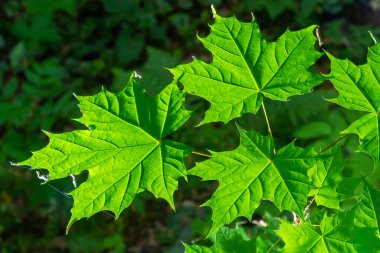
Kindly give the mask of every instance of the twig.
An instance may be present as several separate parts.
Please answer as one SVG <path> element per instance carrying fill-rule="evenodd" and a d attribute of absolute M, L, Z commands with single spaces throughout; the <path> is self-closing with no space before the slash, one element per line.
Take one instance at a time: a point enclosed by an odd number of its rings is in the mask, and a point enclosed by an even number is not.
<path fill-rule="evenodd" d="M 277 245 L 278 244 L 281 242 L 282 238 L 280 237 L 266 252 L 266 253 L 270 253 Z"/>
<path fill-rule="evenodd" d="M 321 150 L 319 153 L 320 154 L 324 152 L 330 148 L 335 145 L 343 139 L 347 137 L 350 134 L 346 134 L 337 139 L 333 142 Z M 305 207 L 304 212 L 304 213 L 308 212 L 308 211 L 310 207 L 314 201 L 316 196 L 319 192 L 319 189 L 318 191 L 315 195 L 311 200 L 307 206 Z"/>
<path fill-rule="evenodd" d="M 318 40 L 318 44 L 320 49 L 322 48 L 323 44 L 320 33 L 320 29 L 319 25 L 316 29 L 316 35 Z"/>
<path fill-rule="evenodd" d="M 314 201 L 316 196 L 319 194 L 319 189 L 318 191 L 309 202 L 308 204 L 304 209 L 304 214 L 306 217 L 308 210 L 309 212 L 310 207 Z"/>
<path fill-rule="evenodd" d="M 348 136 L 350 134 L 346 134 L 337 139 L 333 142 L 321 150 L 319 153 L 320 154 L 324 152 L 330 148 L 331 147 L 335 145 L 340 141 Z"/>
<path fill-rule="evenodd" d="M 192 153 L 198 155 L 211 158 L 212 156 L 211 155 L 196 151 L 192 151 Z"/>
<path fill-rule="evenodd" d="M 374 42 L 374 44 L 377 44 L 377 41 L 375 37 L 371 31 L 368 31 L 368 33 L 369 33 L 371 37 Z"/>

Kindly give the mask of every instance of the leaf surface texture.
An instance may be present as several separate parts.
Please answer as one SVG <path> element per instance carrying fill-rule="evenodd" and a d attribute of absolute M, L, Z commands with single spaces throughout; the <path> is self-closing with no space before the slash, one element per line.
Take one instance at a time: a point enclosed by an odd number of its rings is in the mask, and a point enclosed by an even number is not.
<path fill-rule="evenodd" d="M 369 48 L 367 59 L 367 64 L 357 66 L 349 60 L 340 60 L 329 54 L 328 55 L 331 61 L 331 68 L 330 79 L 339 94 L 336 98 L 329 100 L 348 109 L 353 110 L 361 111 L 366 114 L 354 122 L 346 129 L 341 133 L 348 133 L 357 134 L 361 141 L 358 151 L 367 153 L 374 159 L 376 169 L 380 166 L 380 90 L 380 43 Z"/>
<path fill-rule="evenodd" d="M 340 211 L 330 216 L 325 213 L 319 224 L 313 224 L 308 221 L 297 226 L 286 221 L 282 221 L 280 228 L 276 233 L 282 238 L 285 244 L 281 252 L 298 253 L 304 252 L 319 253 L 332 253 L 336 252 L 349 253 L 374 253 L 380 251 L 380 239 L 378 236 L 378 228 L 372 227 L 378 225 L 373 215 L 376 211 L 373 207 L 374 202 L 368 201 L 368 192 L 365 192 L 366 203 L 365 208 L 361 202 L 356 207 L 349 211 L 344 212 Z M 363 212 L 367 213 L 363 220 Z"/>
<path fill-rule="evenodd" d="M 118 217 L 123 210 L 131 204 L 137 193 L 144 191 L 149 191 L 159 198 L 165 199 L 174 208 L 173 194 L 177 187 L 179 177 L 186 177 L 186 170 L 183 163 L 186 155 L 192 151 L 182 144 L 171 141 L 165 138 L 169 134 L 177 129 L 189 119 L 191 112 L 184 109 L 184 94 L 179 91 L 175 83 L 170 84 L 158 95 L 150 98 L 137 79 L 132 77 L 124 89 L 116 94 L 104 90 L 93 96 L 77 96 L 82 117 L 77 120 L 86 126 L 87 130 L 79 130 L 58 134 L 47 133 L 50 140 L 46 147 L 36 152 L 27 160 L 20 164 L 31 166 L 35 169 L 48 169 L 51 180 L 79 174 L 85 170 L 89 172 L 88 179 L 71 193 L 74 198 L 74 205 L 72 209 L 72 215 L 69 226 L 77 220 L 103 210 L 110 210 Z"/>
<path fill-rule="evenodd" d="M 205 180 L 218 180 L 219 186 L 210 199 L 204 205 L 211 207 L 213 211 L 212 216 L 213 224 L 210 233 L 211 234 L 224 225 L 229 223 L 239 216 L 243 216 L 251 219 L 252 215 L 263 199 L 272 201 L 280 210 L 288 210 L 293 211 L 302 218 L 303 212 L 307 202 L 307 197 L 312 188 L 312 183 L 306 172 L 316 163 L 317 155 L 315 151 L 310 148 L 304 149 L 297 147 L 292 143 L 284 147 L 274 154 L 274 145 L 272 137 L 264 137 L 253 131 L 245 131 L 239 127 L 240 137 L 240 144 L 234 151 L 220 152 L 212 152 L 212 158 L 203 162 L 197 164 L 189 173 L 200 177 Z"/>
<path fill-rule="evenodd" d="M 262 38 L 257 22 L 253 19 L 250 23 L 239 22 L 235 17 L 223 18 L 214 12 L 215 22 L 211 27 L 211 33 L 206 38 L 199 38 L 207 50 L 212 53 L 213 59 L 210 64 L 197 59 L 187 64 L 182 65 L 170 70 L 174 75 L 184 86 L 189 93 L 202 97 L 210 102 L 211 106 L 201 124 L 218 121 L 227 122 L 246 113 L 256 113 L 260 107 L 264 97 L 272 99 L 286 101 L 290 96 L 302 94 L 308 92 L 325 78 L 315 73 L 310 72 L 309 68 L 323 55 L 315 49 L 316 37 L 312 34 L 317 26 L 311 26 L 305 29 L 297 31 L 287 31 L 274 42 L 268 42 Z"/>

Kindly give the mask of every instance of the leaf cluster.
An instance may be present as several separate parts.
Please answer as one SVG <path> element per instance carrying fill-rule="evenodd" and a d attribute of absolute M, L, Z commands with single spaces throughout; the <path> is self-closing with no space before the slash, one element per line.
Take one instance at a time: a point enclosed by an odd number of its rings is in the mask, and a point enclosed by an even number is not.
<path fill-rule="evenodd" d="M 361 139 L 357 151 L 367 153 L 374 161 L 368 176 L 380 171 L 380 81 L 380 42 L 369 49 L 367 64 L 358 66 L 347 60 L 340 60 L 327 53 L 331 63 L 330 75 L 320 75 L 310 68 L 324 55 L 317 48 L 316 25 L 297 31 L 288 30 L 274 42 L 269 42 L 262 37 L 256 19 L 248 23 L 238 21 L 235 17 L 223 18 L 213 9 L 215 21 L 208 36 L 199 40 L 212 53 L 213 59 L 210 63 L 196 59 L 189 63 L 170 69 L 174 80 L 155 96 L 149 96 L 139 80 L 139 75 L 135 72 L 121 92 L 112 93 L 104 89 L 94 96 L 77 96 L 82 116 L 76 120 L 87 128 L 59 134 L 47 133 L 50 140 L 48 145 L 19 164 L 31 166 L 33 170 L 48 169 L 50 180 L 79 175 L 86 170 L 89 174 L 87 179 L 69 194 L 75 198 L 68 229 L 76 221 L 104 210 L 112 211 L 117 218 L 141 192 L 151 192 L 155 197 L 164 199 L 175 209 L 173 195 L 178 186 L 178 179 L 193 175 L 208 181 L 218 181 L 219 185 L 205 205 L 212 208 L 212 225 L 207 238 L 216 235 L 212 246 L 185 245 L 186 252 L 264 252 L 265 248 L 258 247 L 257 237 L 247 238 L 241 228 L 229 229 L 223 226 L 231 223 L 241 216 L 250 221 L 261 204 L 266 201 L 273 203 L 279 211 L 292 213 L 294 217 L 293 223 L 281 218 L 279 229 L 274 231 L 280 239 L 267 250 L 272 251 L 282 239 L 282 252 L 380 252 L 379 225 L 379 191 L 365 179 L 357 178 L 348 179 L 343 176 L 344 159 L 338 146 L 340 141 L 350 134 L 356 134 Z M 341 132 L 343 136 L 326 147 L 316 150 L 311 146 L 303 148 L 296 146 L 294 141 L 278 148 L 270 124 L 271 116 L 264 107 L 274 100 L 286 102 L 290 97 L 307 93 L 325 80 L 330 80 L 339 95 L 330 101 L 350 110 L 363 111 L 364 115 Z M 197 163 L 194 168 L 187 170 L 184 164 L 185 157 L 191 153 L 191 149 L 184 144 L 170 140 L 170 135 L 188 121 L 193 112 L 185 108 L 185 97 L 188 93 L 208 100 L 211 105 L 200 125 L 213 122 L 227 123 L 248 113 L 255 114 L 262 109 L 270 136 L 264 136 L 254 130 L 245 130 L 237 125 L 241 141 L 235 150 L 203 154 L 193 150 L 193 154 L 207 156 L 207 160 Z M 183 85 L 183 90 L 179 89 L 178 84 Z"/>

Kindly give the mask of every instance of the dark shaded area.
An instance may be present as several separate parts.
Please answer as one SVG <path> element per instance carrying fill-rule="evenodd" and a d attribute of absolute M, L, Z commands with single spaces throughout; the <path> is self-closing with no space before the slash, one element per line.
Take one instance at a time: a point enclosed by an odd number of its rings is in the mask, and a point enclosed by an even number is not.
<path fill-rule="evenodd" d="M 74 189 L 70 178 L 42 185 L 34 172 L 9 165 L 9 161 L 21 161 L 30 155 L 30 151 L 42 148 L 48 140 L 40 129 L 55 132 L 66 131 L 82 127 L 69 120 L 80 115 L 73 94 L 95 94 L 102 84 L 112 91 L 121 89 L 134 69 L 143 75 L 144 84 L 150 94 L 155 94 L 170 81 L 171 75 L 162 67 L 173 67 L 177 64 L 190 61 L 192 55 L 205 60 L 212 59 L 194 35 L 206 36 L 209 32 L 208 23 L 212 23 L 210 7 L 212 2 L 221 15 L 235 14 L 239 19 L 249 21 L 253 12 L 267 38 L 274 41 L 286 28 L 297 29 L 314 24 L 320 25 L 323 48 L 342 58 L 349 58 L 357 63 L 364 63 L 367 47 L 374 44 L 367 31 L 372 31 L 376 38 L 380 38 L 380 1 L 350 0 L 293 0 L 279 1 L 269 0 L 221 1 L 199 0 L 189 1 L 151 0 L 147 1 L 131 0 L 76 1 L 72 0 L 5 0 L 0 3 L 0 252 L 183 252 L 181 241 L 189 242 L 205 237 L 210 225 L 210 209 L 197 207 L 211 195 L 217 184 L 204 183 L 190 176 L 188 183 L 181 181 L 179 190 L 175 196 L 177 209 L 174 213 L 167 203 L 148 194 L 141 194 L 130 208 L 115 222 L 109 214 L 100 213 L 88 220 L 82 220 L 74 225 L 69 235 L 65 237 L 65 228 L 69 219 L 72 200 L 64 194 Z M 313 144 L 316 148 L 326 146 L 339 136 L 339 132 L 360 115 L 353 111 L 347 111 L 323 100 L 323 97 L 333 97 L 335 93 L 327 82 L 312 93 L 292 99 L 287 103 L 269 102 L 268 109 L 278 148 L 296 137 L 298 146 Z M 188 97 L 188 107 L 201 107 L 190 121 L 171 137 L 198 150 L 231 150 L 239 143 L 234 121 L 226 125 L 218 123 L 208 124 L 199 128 L 192 127 L 202 119 L 204 110 L 209 106 L 206 102 L 195 97 Z M 346 140 L 344 150 L 346 155 L 351 154 L 344 173 L 354 176 L 365 176 L 364 168 L 371 168 L 371 159 L 366 155 L 353 152 L 357 144 L 357 138 L 353 136 Z M 249 235 L 260 233 L 262 239 L 257 243 L 270 247 L 278 239 L 269 230 L 250 223 L 243 219 Z M 236 121 L 246 129 L 253 128 L 266 134 L 266 125 L 261 111 L 256 115 L 247 115 Z M 273 216 L 278 213 L 270 203 L 265 202 L 254 215 L 255 220 L 265 219 L 270 226 L 277 226 Z M 317 66 L 318 71 L 328 73 L 328 61 L 324 57 Z M 189 168 L 202 159 L 191 155 L 187 160 Z M 374 184 L 379 184 L 380 174 L 369 179 Z"/>

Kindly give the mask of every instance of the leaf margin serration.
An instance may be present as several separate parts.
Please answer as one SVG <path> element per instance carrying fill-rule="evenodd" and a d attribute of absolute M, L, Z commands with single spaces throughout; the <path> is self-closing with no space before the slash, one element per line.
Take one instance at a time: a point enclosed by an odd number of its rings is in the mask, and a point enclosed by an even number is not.
<path fill-rule="evenodd" d="M 120 209 L 106 207 L 106 203 L 102 205 L 93 212 L 93 209 L 86 214 L 83 210 L 83 215 L 75 213 L 82 211 L 76 209 L 76 205 L 82 205 L 76 201 L 81 194 L 77 190 L 88 186 L 94 180 L 93 176 L 97 176 L 98 174 L 91 175 L 92 171 L 100 170 L 98 163 L 88 168 L 83 168 L 76 171 L 71 171 L 71 168 L 63 174 L 56 173 L 50 168 L 38 165 L 45 163 L 41 158 L 41 162 L 37 156 L 46 156 L 43 152 L 50 149 L 62 154 L 62 157 L 66 155 L 59 148 L 59 144 L 55 149 L 50 147 L 54 144 L 56 140 L 67 141 L 62 139 L 62 135 L 70 139 L 70 135 L 77 137 L 84 133 L 84 136 L 89 135 L 86 137 L 92 138 L 91 134 L 97 133 L 99 138 L 101 131 L 110 131 L 109 129 L 121 131 L 125 127 L 136 123 L 140 124 L 138 117 L 138 111 L 137 104 L 129 103 L 138 96 L 146 96 L 146 92 L 138 81 L 138 79 L 132 75 L 126 86 L 120 91 L 116 93 L 108 92 L 103 86 L 100 92 L 90 96 L 75 96 L 79 102 L 79 107 L 82 113 L 81 117 L 74 120 L 79 122 L 85 126 L 85 130 L 76 129 L 68 132 L 55 134 L 45 131 L 43 132 L 48 136 L 49 140 L 48 144 L 43 148 L 37 151 L 32 152 L 32 156 L 16 165 L 23 166 L 29 166 L 31 170 L 47 169 L 50 173 L 50 180 L 67 177 L 70 175 L 78 175 L 84 171 L 88 171 L 89 175 L 85 182 L 80 185 L 71 192 L 66 195 L 74 196 L 74 204 L 72 210 L 72 215 L 67 227 L 67 232 L 73 223 L 78 220 L 84 218 L 88 218 L 94 214 L 103 211 L 112 211 L 115 215 L 115 219 L 118 218 L 122 211 L 130 205 L 138 193 L 147 190 L 155 195 L 156 197 L 165 199 L 175 211 L 174 198 L 173 193 L 178 187 L 178 179 L 183 176 L 187 181 L 187 171 L 184 164 L 185 157 L 190 154 L 192 149 L 188 147 L 184 144 L 171 141 L 165 138 L 165 136 L 181 127 L 191 116 L 194 111 L 189 111 L 184 107 L 185 93 L 180 92 L 175 82 L 170 83 L 161 93 L 154 97 L 145 98 L 145 102 L 150 99 L 152 107 L 147 110 L 154 108 L 154 103 L 157 103 L 157 115 L 161 113 L 164 115 L 164 122 L 162 127 L 156 134 L 159 138 L 154 138 L 144 130 L 142 126 L 133 125 L 132 129 L 138 130 L 139 127 L 144 132 L 152 139 L 152 143 L 148 144 L 152 146 L 152 150 L 127 173 L 129 177 L 134 169 L 142 164 L 147 157 L 149 157 L 158 147 L 161 155 L 162 170 L 165 166 L 167 171 L 179 170 L 174 175 L 175 180 L 170 182 L 170 188 L 171 194 L 166 190 L 168 194 L 167 196 L 160 194 L 160 187 L 153 189 L 153 185 L 149 186 L 140 185 L 143 174 L 140 174 L 138 185 L 134 189 L 134 194 L 131 199 L 125 206 L 123 206 L 124 198 L 127 193 L 129 182 L 124 192 L 124 195 L 120 202 Z M 92 114 L 91 110 L 84 109 L 86 101 L 95 100 L 104 95 L 107 106 L 110 105 L 109 110 L 107 115 L 111 117 L 116 117 L 118 121 L 125 121 L 125 125 L 112 125 L 112 122 L 108 122 L 95 121 L 103 117 L 89 116 L 86 113 Z M 132 104 L 137 115 L 128 115 L 128 109 L 126 115 L 120 116 L 115 116 L 112 112 L 120 110 L 111 103 L 108 96 L 115 96 L 111 99 L 115 99 L 117 95 L 123 96 L 125 103 L 119 104 L 120 101 L 116 104 L 124 109 Z M 150 182 L 154 183 L 156 179 L 148 178 L 144 178 L 145 185 Z M 125 120 L 125 117 L 135 117 L 132 123 Z M 161 110 L 160 106 L 167 106 L 167 112 Z M 167 126 L 165 121 L 171 118 L 171 125 Z M 93 142 L 90 146 L 83 145 L 83 148 L 92 149 Z M 174 108 L 174 115 L 170 115 L 169 109 Z M 95 141 L 104 142 L 104 139 L 95 139 Z M 68 151 L 67 157 L 73 154 L 72 151 Z M 126 135 L 124 135 L 127 141 L 132 139 Z M 119 135 L 117 141 L 124 141 Z M 163 157 L 161 152 L 166 152 L 167 156 Z M 81 149 L 80 145 L 74 142 L 71 144 L 76 145 Z M 177 113 L 183 118 L 172 118 L 178 116 Z M 112 172 L 119 172 L 124 170 L 120 169 Z M 89 204 L 94 205 L 96 199 Z M 151 124 L 161 124 L 158 121 Z M 101 194 L 106 194 L 107 189 Z M 110 142 L 111 145 L 116 146 L 114 143 Z M 134 147 L 133 146 L 127 146 L 123 148 Z M 147 124 L 151 123 L 148 118 Z M 165 105 L 165 95 L 167 100 Z M 99 105 L 103 102 L 99 100 Z M 145 173 L 149 178 L 149 173 Z M 108 202 L 113 202 L 110 198 Z M 79 168 L 83 165 L 78 164 Z M 100 179 L 101 181 L 109 178 Z M 132 132 L 136 135 L 138 132 Z M 128 133 L 122 133 L 121 136 Z M 120 181 L 117 181 L 112 187 Z M 171 99 L 174 97 L 173 102 Z M 118 147 L 113 148 L 117 149 Z"/>

